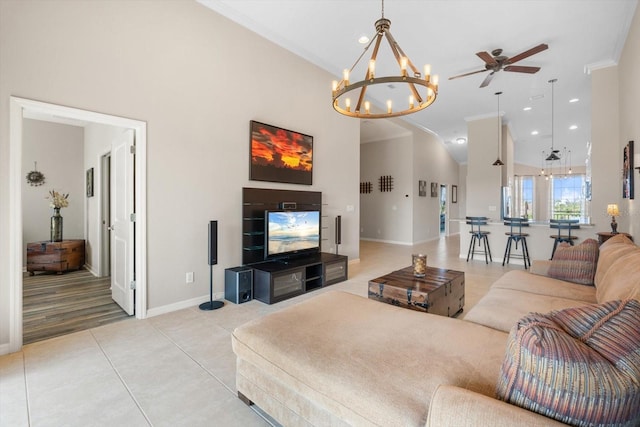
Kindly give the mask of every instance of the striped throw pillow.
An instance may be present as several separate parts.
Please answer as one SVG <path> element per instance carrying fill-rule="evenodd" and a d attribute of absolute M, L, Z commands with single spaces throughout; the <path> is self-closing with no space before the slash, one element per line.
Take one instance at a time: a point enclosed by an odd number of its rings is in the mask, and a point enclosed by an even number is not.
<path fill-rule="evenodd" d="M 585 285 L 593 285 L 596 272 L 599 250 L 599 246 L 597 241 L 593 239 L 587 239 L 575 247 L 568 244 L 562 244 L 557 248 L 551 263 L 548 273 L 549 277 Z"/>
<path fill-rule="evenodd" d="M 554 311 L 548 314 L 531 313 L 520 320 L 511 330 L 497 388 L 497 398 L 570 425 L 579 426 L 640 426 L 640 302 L 633 300 L 618 301 Z"/>

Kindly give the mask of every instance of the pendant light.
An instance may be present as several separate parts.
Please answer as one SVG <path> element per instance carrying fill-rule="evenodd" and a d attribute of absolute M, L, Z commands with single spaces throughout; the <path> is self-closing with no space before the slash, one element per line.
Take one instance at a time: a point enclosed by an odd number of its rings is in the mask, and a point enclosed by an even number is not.
<path fill-rule="evenodd" d="M 552 79 L 547 82 L 551 83 L 552 92 L 551 101 L 551 146 L 550 153 L 545 160 L 552 162 L 560 159 L 558 154 L 559 150 L 554 149 L 554 84 L 558 79 Z"/>
<path fill-rule="evenodd" d="M 493 164 L 493 166 L 503 166 L 504 164 L 501 159 L 502 141 L 502 128 L 500 114 L 500 103 L 499 99 L 502 92 L 496 92 L 495 95 L 497 96 L 498 100 L 497 120 L 498 124 L 498 155 L 496 160 Z"/>

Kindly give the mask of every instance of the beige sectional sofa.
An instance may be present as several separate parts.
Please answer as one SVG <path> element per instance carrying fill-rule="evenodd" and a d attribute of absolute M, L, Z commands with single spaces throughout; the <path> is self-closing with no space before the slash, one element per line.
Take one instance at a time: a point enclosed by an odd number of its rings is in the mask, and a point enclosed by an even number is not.
<path fill-rule="evenodd" d="M 541 312 L 576 307 L 587 307 L 605 301 L 631 298 L 640 299 L 640 248 L 630 242 L 615 238 L 601 247 L 595 276 L 597 287 L 574 284 L 545 276 L 549 263 L 535 263 L 537 274 L 521 271 L 510 271 L 497 281 L 490 290 L 461 320 L 418 312 L 384 304 L 345 292 L 330 291 L 241 326 L 232 334 L 232 345 L 237 358 L 237 388 L 239 397 L 247 403 L 254 403 L 284 426 L 519 426 L 542 426 L 563 425 L 553 419 L 496 398 L 497 385 L 504 377 L 505 352 L 513 349 L 519 320 L 531 312 Z M 640 354 L 631 353 L 632 366 Z M 640 383 L 640 375 L 632 379 L 632 385 Z M 640 421 L 640 413 L 630 425 Z"/>

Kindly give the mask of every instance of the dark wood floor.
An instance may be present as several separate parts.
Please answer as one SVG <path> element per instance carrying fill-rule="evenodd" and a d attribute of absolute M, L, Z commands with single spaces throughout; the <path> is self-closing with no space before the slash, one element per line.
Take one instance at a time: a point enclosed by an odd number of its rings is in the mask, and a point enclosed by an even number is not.
<path fill-rule="evenodd" d="M 80 270 L 59 275 L 54 273 L 38 273 L 34 276 L 25 275 L 23 281 L 23 343 L 26 344 L 99 326 L 121 320 L 130 317 L 111 299 L 110 282 L 110 277 L 96 277 L 86 270 Z"/>

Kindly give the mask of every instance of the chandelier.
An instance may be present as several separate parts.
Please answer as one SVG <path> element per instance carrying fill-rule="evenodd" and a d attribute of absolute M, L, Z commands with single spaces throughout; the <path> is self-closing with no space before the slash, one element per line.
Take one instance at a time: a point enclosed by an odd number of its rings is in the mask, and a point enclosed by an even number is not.
<path fill-rule="evenodd" d="M 559 150 L 554 149 L 554 84 L 558 79 L 552 79 L 547 82 L 551 83 L 552 89 L 551 104 L 551 148 L 549 153 L 545 160 L 552 162 L 560 159 Z"/>
<path fill-rule="evenodd" d="M 438 75 L 431 76 L 430 65 L 425 65 L 423 76 L 396 41 L 389 30 L 391 22 L 384 17 L 384 0 L 382 0 L 382 16 L 375 24 L 376 34 L 367 45 L 352 67 L 344 70 L 342 81 L 333 81 L 332 94 L 333 108 L 338 112 L 347 116 L 359 118 L 387 118 L 407 115 L 424 109 L 431 105 L 436 99 L 438 90 Z M 394 110 L 391 99 L 386 102 L 386 112 L 380 113 L 371 113 L 370 101 L 365 99 L 367 88 L 382 84 L 391 85 L 395 83 L 402 84 L 402 87 L 407 88 L 408 100 L 406 107 L 399 107 Z M 387 40 L 392 52 L 399 67 L 399 75 L 376 77 L 375 72 L 377 56 L 383 37 Z M 355 82 L 350 82 L 350 75 L 358 64 L 375 40 L 375 45 L 363 80 Z M 351 98 L 345 96 L 350 93 L 358 96 L 353 109 Z"/>

